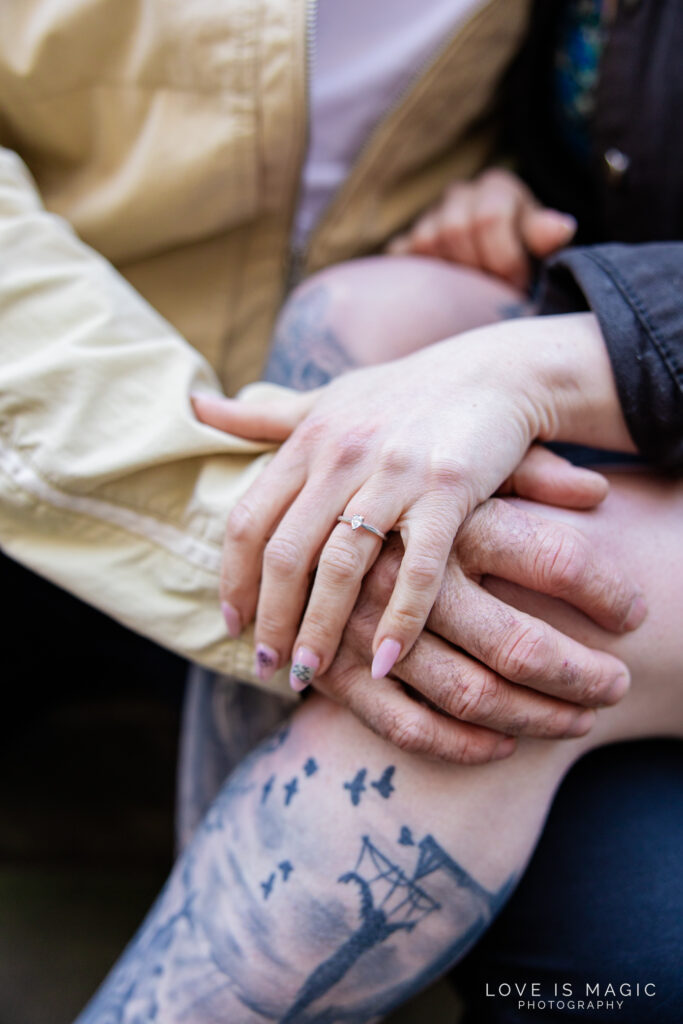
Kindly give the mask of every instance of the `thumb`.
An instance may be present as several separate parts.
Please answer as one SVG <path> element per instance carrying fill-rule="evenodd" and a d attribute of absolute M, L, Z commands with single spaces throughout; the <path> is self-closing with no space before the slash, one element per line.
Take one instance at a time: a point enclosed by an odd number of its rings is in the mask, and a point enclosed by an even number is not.
<path fill-rule="evenodd" d="M 511 494 L 533 501 L 576 509 L 591 509 L 600 504 L 607 495 L 609 486 L 605 476 L 583 467 L 576 466 L 540 445 L 532 445 L 517 470 L 504 482 L 498 493 Z"/>
<path fill-rule="evenodd" d="M 285 440 L 306 416 L 318 397 L 319 389 L 303 393 L 281 389 L 281 393 L 268 399 L 232 399 L 210 393 L 192 393 L 191 400 L 196 417 L 204 424 L 249 440 L 276 442 Z"/>
<path fill-rule="evenodd" d="M 577 220 L 572 216 L 552 209 L 540 208 L 535 205 L 526 209 L 522 214 L 520 225 L 522 237 L 527 249 L 534 255 L 542 258 L 549 255 L 556 250 L 566 245 L 570 242 L 577 230 Z"/>

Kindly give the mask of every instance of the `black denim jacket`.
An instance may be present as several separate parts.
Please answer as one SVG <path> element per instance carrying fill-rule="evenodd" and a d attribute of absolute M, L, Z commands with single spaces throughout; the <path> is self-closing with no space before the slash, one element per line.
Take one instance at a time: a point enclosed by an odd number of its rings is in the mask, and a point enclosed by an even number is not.
<path fill-rule="evenodd" d="M 603 56 L 592 132 L 593 156 L 588 168 L 573 163 L 554 128 L 548 86 L 559 0 L 539 0 L 534 9 L 528 43 L 509 81 L 509 137 L 523 176 L 542 202 L 577 215 L 580 247 L 568 249 L 547 263 L 541 310 L 547 313 L 590 308 L 596 313 L 605 337 L 625 415 L 633 439 L 644 457 L 664 470 L 683 472 L 683 4 L 680 0 L 620 0 Z"/>

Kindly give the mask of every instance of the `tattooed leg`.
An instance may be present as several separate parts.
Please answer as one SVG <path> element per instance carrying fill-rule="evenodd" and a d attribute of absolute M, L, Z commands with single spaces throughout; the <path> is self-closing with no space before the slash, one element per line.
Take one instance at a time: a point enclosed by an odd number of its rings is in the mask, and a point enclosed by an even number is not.
<path fill-rule="evenodd" d="M 546 617 L 586 642 L 609 647 L 631 663 L 634 687 L 619 706 L 602 711 L 590 736 L 572 742 L 522 741 L 511 760 L 472 768 L 439 764 L 406 755 L 367 731 L 344 710 L 316 696 L 294 714 L 290 728 L 281 730 L 248 758 L 225 785 L 132 946 L 80 1019 L 80 1024 L 189 1021 L 193 1023 L 279 1021 L 322 1024 L 371 1021 L 409 997 L 455 962 L 483 932 L 528 860 L 556 787 L 571 763 L 591 746 L 635 735 L 683 735 L 682 666 L 679 613 L 683 597 L 680 544 L 683 486 L 616 477 L 604 511 L 589 517 L 546 509 L 547 514 L 564 516 L 611 549 L 646 586 L 651 612 L 638 633 L 610 639 L 560 602 L 543 601 Z M 643 531 L 642 522 L 657 520 L 657 531 Z M 518 603 L 541 599 L 519 592 Z"/>
<path fill-rule="evenodd" d="M 341 264 L 320 272 L 298 287 L 286 303 L 275 329 L 265 379 L 303 390 L 321 385 L 354 366 L 368 365 L 395 359 L 451 335 L 501 319 L 529 314 L 525 297 L 507 285 L 480 272 L 421 257 L 374 257 Z"/>

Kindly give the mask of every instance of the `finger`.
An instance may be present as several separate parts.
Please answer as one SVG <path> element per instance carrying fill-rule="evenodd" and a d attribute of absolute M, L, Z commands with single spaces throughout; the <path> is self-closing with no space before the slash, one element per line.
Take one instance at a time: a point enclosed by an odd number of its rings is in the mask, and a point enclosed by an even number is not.
<path fill-rule="evenodd" d="M 583 708 L 510 683 L 490 669 L 457 650 L 429 632 L 424 632 L 410 652 L 396 669 L 396 675 L 448 714 L 459 720 L 480 725 L 510 735 L 525 735 L 543 738 L 572 738 L 585 735 L 591 728 L 596 714 Z"/>
<path fill-rule="evenodd" d="M 577 230 L 577 220 L 570 215 L 553 210 L 539 207 L 535 201 L 526 203 L 521 214 L 519 224 L 521 236 L 527 249 L 536 256 L 543 258 L 570 242 Z"/>
<path fill-rule="evenodd" d="M 355 494 L 349 502 L 343 514 L 351 523 L 339 523 L 331 533 L 321 553 L 312 590 L 301 626 L 295 640 L 291 682 L 294 689 L 302 688 L 297 683 L 306 683 L 311 673 L 324 673 L 330 665 L 339 645 L 342 634 L 356 602 L 363 579 L 380 552 L 384 540 L 366 527 L 371 526 L 386 534 L 396 523 L 402 511 L 403 503 L 400 496 L 370 483 Z"/>
<path fill-rule="evenodd" d="M 278 668 L 289 660 L 307 600 L 313 568 L 336 523 L 340 497 L 344 501 L 343 481 L 337 480 L 333 489 L 326 480 L 319 484 L 307 483 L 287 510 L 265 546 L 255 624 L 255 673 L 266 682 Z M 298 651 L 290 678 L 293 688 L 300 690 L 312 679 L 320 665 L 322 652 L 314 648 Z"/>
<path fill-rule="evenodd" d="M 607 479 L 599 473 L 577 466 L 540 445 L 532 445 L 521 464 L 499 489 L 499 494 L 513 494 L 530 500 L 575 509 L 591 509 L 600 504 L 607 496 L 609 485 Z"/>
<path fill-rule="evenodd" d="M 393 238 L 385 248 L 385 252 L 389 255 L 405 255 L 413 252 L 411 237 L 411 233 L 404 233 Z"/>
<path fill-rule="evenodd" d="M 481 256 L 475 244 L 473 228 L 474 210 L 474 191 L 472 186 L 462 184 L 454 187 L 448 193 L 440 212 L 438 228 L 441 256 L 452 261 L 477 268 L 481 266 Z"/>
<path fill-rule="evenodd" d="M 309 412 L 318 395 L 318 390 L 300 394 L 295 392 L 283 394 L 267 402 L 232 399 L 216 395 L 195 393 L 191 397 L 193 408 L 198 419 L 205 424 L 247 439 L 275 442 L 285 440 Z"/>
<path fill-rule="evenodd" d="M 439 227 L 440 223 L 438 210 L 433 210 L 422 216 L 410 233 L 410 244 L 409 251 L 418 255 L 432 256 L 437 257 L 441 255 L 440 248 Z"/>
<path fill-rule="evenodd" d="M 519 194 L 512 190 L 488 187 L 481 190 L 476 199 L 473 214 L 473 231 L 474 243 L 479 253 L 482 268 L 508 282 L 520 290 L 526 290 L 529 283 L 530 268 L 528 256 L 518 227 Z"/>
<path fill-rule="evenodd" d="M 411 698 L 399 683 L 392 679 L 372 680 L 369 672 L 354 665 L 340 672 L 334 662 L 331 671 L 316 681 L 316 688 L 347 707 L 373 731 L 395 746 L 410 753 L 460 764 L 480 764 L 508 757 L 515 750 L 515 740 L 490 730 L 449 718 Z"/>
<path fill-rule="evenodd" d="M 295 445 L 285 444 L 275 455 L 270 463 L 231 511 L 227 520 L 223 547 L 220 586 L 221 605 L 229 635 L 234 639 L 254 616 L 257 602 L 264 548 L 277 523 L 303 486 L 305 479 L 305 463 Z"/>
<path fill-rule="evenodd" d="M 418 503 L 411 510 L 409 523 L 403 525 L 401 531 L 404 541 L 405 551 L 391 598 L 376 630 L 373 647 L 372 675 L 376 680 L 388 674 L 399 659 L 407 653 L 421 632 L 438 594 L 458 523 L 457 510 L 451 509 L 447 514 L 426 503 Z"/>
<path fill-rule="evenodd" d="M 491 499 L 476 510 L 463 525 L 456 539 L 457 559 L 468 574 L 491 574 L 536 591 L 563 599 L 577 608 L 598 624 L 614 632 L 622 632 L 636 628 L 645 617 L 646 607 L 640 589 L 612 562 L 600 554 L 578 530 L 566 524 L 540 517 L 507 501 Z"/>
<path fill-rule="evenodd" d="M 586 647 L 543 622 L 506 604 L 466 578 L 458 588 L 456 606 L 448 611 L 449 601 L 441 602 L 430 617 L 429 627 L 469 653 L 503 679 L 585 707 L 599 707 L 616 703 L 628 690 L 630 679 L 627 667 L 612 655 Z"/>

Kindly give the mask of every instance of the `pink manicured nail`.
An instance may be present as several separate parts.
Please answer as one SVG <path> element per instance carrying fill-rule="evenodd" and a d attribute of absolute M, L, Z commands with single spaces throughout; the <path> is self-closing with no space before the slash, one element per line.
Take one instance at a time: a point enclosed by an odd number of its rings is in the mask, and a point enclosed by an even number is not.
<path fill-rule="evenodd" d="M 261 681 L 266 682 L 270 680 L 276 671 L 278 664 L 278 655 L 271 647 L 262 643 L 256 645 L 254 664 L 254 672 Z"/>
<path fill-rule="evenodd" d="M 390 638 L 384 638 L 381 643 L 373 659 L 371 670 L 372 678 L 376 680 L 384 678 L 391 670 L 394 666 L 399 656 L 401 650 L 401 646 L 399 642 Z"/>
<path fill-rule="evenodd" d="M 242 629 L 240 616 L 236 609 L 227 602 L 221 602 L 221 609 L 226 624 L 228 635 L 235 640 L 240 634 Z"/>
<path fill-rule="evenodd" d="M 634 600 L 632 604 L 626 620 L 623 627 L 628 630 L 633 630 L 642 623 L 647 613 L 647 605 L 643 596 L 639 595 Z"/>
<path fill-rule="evenodd" d="M 291 688 L 299 693 L 306 688 L 313 679 L 320 664 L 320 658 L 311 651 L 304 647 L 300 647 L 296 652 L 294 657 L 289 679 Z"/>

